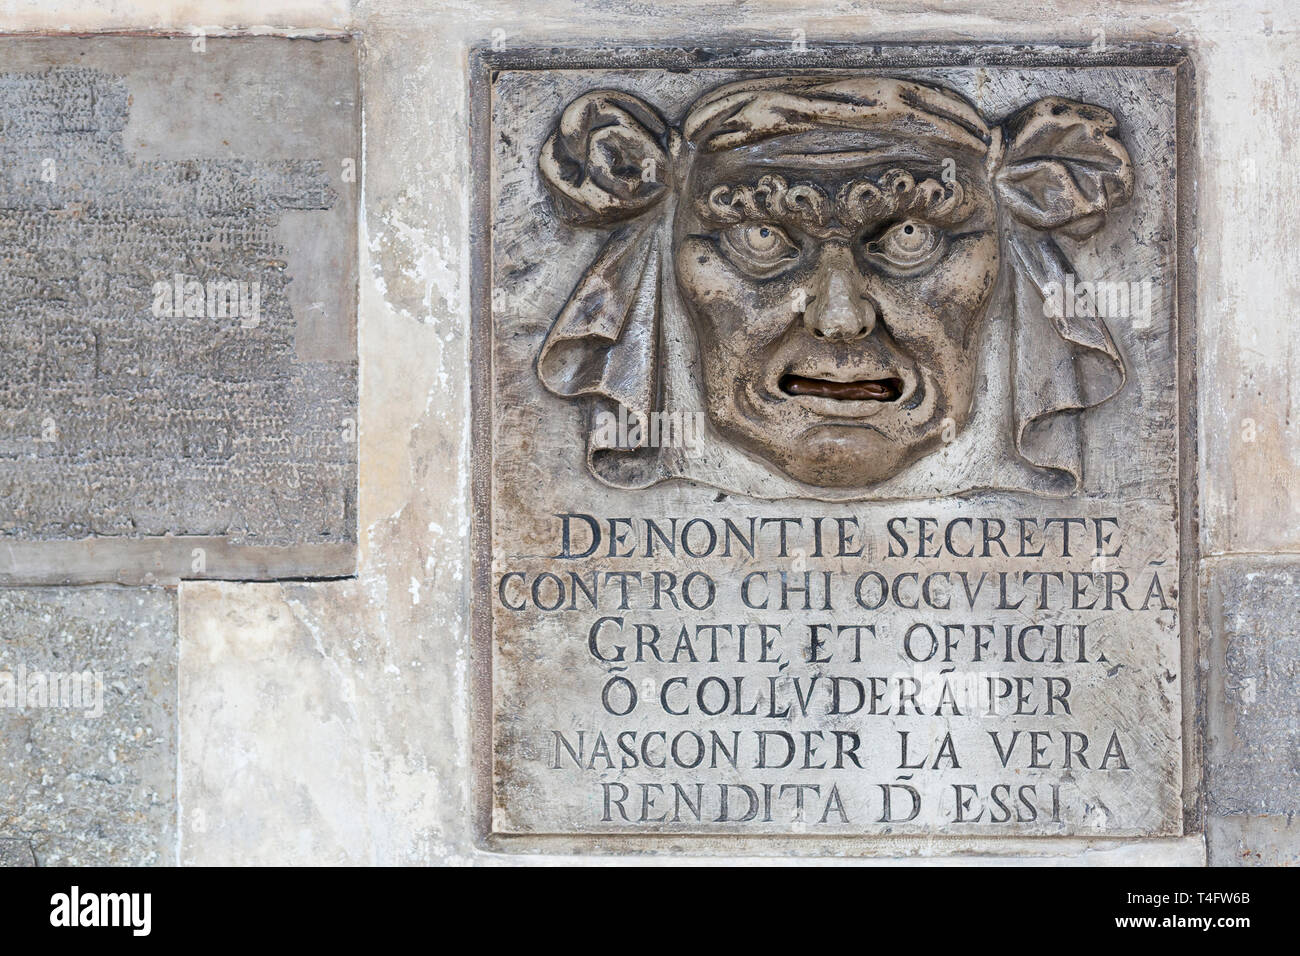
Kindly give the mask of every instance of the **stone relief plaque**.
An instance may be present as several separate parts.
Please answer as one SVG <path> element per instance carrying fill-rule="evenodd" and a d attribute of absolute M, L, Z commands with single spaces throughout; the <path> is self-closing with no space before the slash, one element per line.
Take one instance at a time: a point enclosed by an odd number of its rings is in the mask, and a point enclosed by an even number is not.
<path fill-rule="evenodd" d="M 0 97 L 0 360 L 0 583 L 163 582 L 183 577 L 265 578 L 351 574 L 356 561 L 356 164 L 360 138 L 355 44 L 334 39 L 117 37 L 4 38 Z"/>
<path fill-rule="evenodd" d="M 1171 62 L 977 62 L 953 52 L 926 60 L 684 68 L 679 64 L 496 60 L 481 83 L 490 133 L 481 147 L 484 238 L 477 337 L 477 568 L 490 728 L 490 829 L 494 834 L 1128 836 L 1182 833 L 1182 449 L 1177 276 L 1177 65 Z"/>

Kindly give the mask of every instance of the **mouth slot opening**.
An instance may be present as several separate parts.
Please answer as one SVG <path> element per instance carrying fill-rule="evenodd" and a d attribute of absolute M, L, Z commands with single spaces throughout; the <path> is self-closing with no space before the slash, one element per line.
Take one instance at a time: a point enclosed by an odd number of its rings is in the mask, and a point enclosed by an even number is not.
<path fill-rule="evenodd" d="M 847 382 L 813 378 L 788 374 L 781 378 L 779 385 L 782 391 L 791 396 L 807 396 L 846 401 L 877 401 L 888 402 L 897 400 L 901 394 L 903 385 L 900 378 L 888 378 Z"/>

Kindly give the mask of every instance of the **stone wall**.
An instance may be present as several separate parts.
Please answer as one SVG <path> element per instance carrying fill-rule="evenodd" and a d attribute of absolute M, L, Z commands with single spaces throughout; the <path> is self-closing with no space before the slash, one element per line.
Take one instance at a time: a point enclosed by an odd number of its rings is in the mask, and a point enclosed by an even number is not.
<path fill-rule="evenodd" d="M 318 428 L 317 438 L 281 460 L 253 446 L 230 488 L 185 484 L 207 456 L 227 454 L 221 415 L 213 415 L 212 446 L 179 458 L 169 446 L 131 449 L 140 469 L 113 471 L 101 487 L 55 443 L 34 472 L 17 472 L 0 444 L 0 486 L 6 504 L 0 554 L 0 630 L 6 666 L 53 669 L 52 657 L 105 674 L 104 719 L 69 713 L 5 716 L 0 860 L 22 862 L 476 864 L 526 862 L 547 847 L 485 848 L 480 826 L 488 711 L 472 690 L 486 663 L 471 641 L 470 369 L 472 208 L 469 49 L 485 45 L 595 46 L 616 43 L 783 41 L 801 29 L 809 46 L 831 40 L 1089 42 L 1156 41 L 1186 46 L 1194 66 L 1195 120 L 1184 222 L 1194 222 L 1195 389 L 1196 523 L 1200 556 L 1200 644 L 1184 649 L 1193 701 L 1186 836 L 1155 838 L 991 838 L 975 847 L 917 838 L 840 842 L 775 841 L 744 853 L 924 858 L 1240 865 L 1298 861 L 1296 635 L 1300 573 L 1300 434 L 1295 423 L 1300 334 L 1290 318 L 1300 226 L 1293 121 L 1300 95 L 1289 69 L 1300 57 L 1297 13 L 1267 2 L 1106 3 L 999 0 L 982 3 L 660 3 L 644 9 L 611 2 L 443 2 L 140 4 L 101 2 L 11 5 L 0 24 L 8 32 L 164 31 L 189 56 L 196 28 L 206 31 L 206 57 L 251 56 L 234 48 L 268 41 L 222 39 L 222 31 L 314 37 L 352 35 L 359 61 L 363 138 L 356 247 L 332 252 L 314 247 L 305 219 L 280 234 L 294 278 L 281 304 L 298 322 L 296 344 L 270 320 L 253 361 L 257 388 L 279 390 L 261 436 Z M 342 203 L 349 187 L 335 175 L 347 131 L 293 130 L 288 150 L 262 148 L 237 111 L 220 118 L 236 136 L 234 145 L 192 141 L 200 122 L 139 131 L 159 162 L 190 163 L 199 180 L 275 153 L 321 162 L 268 173 L 294 180 L 240 227 L 251 232 L 329 204 L 321 174 Z M 356 380 L 350 383 L 347 321 L 309 335 L 313 301 L 347 297 L 347 282 L 318 298 L 300 291 L 341 274 L 334 255 L 357 260 Z M 9 301 L 0 352 L 19 351 L 0 398 L 43 378 L 30 344 L 59 325 Z M 130 136 L 114 141 L 121 104 L 110 80 L 98 119 L 75 132 L 105 152 L 93 166 L 105 178 L 140 145 Z M 0 440 L 38 442 L 44 417 L 79 422 L 77 403 L 115 397 L 63 390 L 67 411 L 43 417 L 16 398 Z M 96 270 L 48 253 L 30 274 L 71 298 Z M 296 347 L 296 361 L 326 364 L 338 374 L 326 392 L 295 389 L 292 366 L 275 364 Z M 119 552 L 38 550 L 68 540 L 67 528 L 125 538 Z M 350 387 L 357 387 L 355 500 L 347 447 L 327 444 L 325 430 L 346 427 Z M 184 387 L 167 408 L 211 409 L 224 384 L 205 379 L 197 356 L 199 391 Z M 156 87 L 137 63 L 143 106 L 191 86 L 176 65 Z M 740 852 L 723 837 L 673 842 L 671 851 L 718 856 Z M 201 574 L 191 548 L 148 538 L 165 533 L 211 537 Z M 243 277 L 260 255 L 225 250 L 216 265 Z M 305 488 L 283 500 L 286 466 L 311 473 Z M 561 849 L 611 858 L 609 844 L 591 839 Z M 105 236 L 91 236 L 83 259 L 109 256 Z M 22 97 L 23 79 L 0 80 L 0 97 Z M 197 347 L 176 327 L 169 356 Z M 662 845 L 627 842 L 622 852 L 645 853 Z M 30 249 L 31 237 L 0 240 Z M 248 536 L 266 547 L 249 557 Z"/>

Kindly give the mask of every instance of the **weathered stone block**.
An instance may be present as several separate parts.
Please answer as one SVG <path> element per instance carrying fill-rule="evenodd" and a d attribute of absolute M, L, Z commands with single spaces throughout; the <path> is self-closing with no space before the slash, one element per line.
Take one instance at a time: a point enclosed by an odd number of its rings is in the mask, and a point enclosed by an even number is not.
<path fill-rule="evenodd" d="M 1204 576 L 1207 603 L 1206 638 L 1207 664 L 1205 674 L 1207 840 L 1211 863 L 1219 865 L 1300 862 L 1300 832 L 1293 821 L 1300 810 L 1300 614 L 1300 563 L 1288 558 L 1242 557 L 1212 561 Z"/>
<path fill-rule="evenodd" d="M 358 120 L 354 47 L 349 43 L 210 39 L 197 50 L 189 38 L 4 39 L 0 97 L 0 329 L 0 581 L 26 583 L 337 574 L 353 571 L 356 517 L 355 213 Z"/>
<path fill-rule="evenodd" d="M 456 657 L 444 643 L 412 632 L 399 637 L 365 610 L 365 592 L 352 581 L 285 585 L 187 582 L 181 586 L 181 723 L 185 729 L 180 752 L 182 863 L 208 865 L 341 864 L 428 865 L 464 859 L 454 844 L 456 828 L 469 823 L 455 749 L 458 723 L 438 711 L 457 683 L 430 660 Z M 387 610 L 389 622 L 419 620 L 428 608 L 400 600 Z"/>
<path fill-rule="evenodd" d="M 158 865 L 176 862 L 175 801 L 177 656 L 175 591 L 170 589 L 103 587 L 0 589 L 0 841 L 7 861 L 31 860 L 40 865 Z"/>

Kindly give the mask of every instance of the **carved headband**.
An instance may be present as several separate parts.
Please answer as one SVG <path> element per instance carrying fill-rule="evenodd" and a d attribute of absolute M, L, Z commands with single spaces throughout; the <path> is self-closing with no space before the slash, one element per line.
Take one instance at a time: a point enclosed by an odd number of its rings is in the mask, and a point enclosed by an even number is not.
<path fill-rule="evenodd" d="M 943 151 L 982 156 L 1000 204 L 1011 216 L 1005 235 L 1014 265 L 1013 415 L 1016 450 L 1034 466 L 1068 472 L 1076 488 L 1080 478 L 1076 413 L 1110 399 L 1124 385 L 1125 367 L 1101 316 L 1046 315 L 1042 306 L 1047 283 L 1062 282 L 1073 269 L 1051 234 L 1083 239 L 1101 227 L 1108 212 L 1131 199 L 1134 181 L 1132 165 L 1112 114 L 1103 108 L 1056 97 L 1037 99 L 999 124 L 989 124 L 972 105 L 951 90 L 890 77 L 801 76 L 761 78 L 729 84 L 702 96 L 688 111 L 678 130 L 638 96 L 611 90 L 591 91 L 570 102 L 541 152 L 538 165 L 561 216 L 572 225 L 611 228 L 611 237 L 575 288 L 538 355 L 538 373 L 546 388 L 563 397 L 592 396 L 648 415 L 657 400 L 660 283 L 664 280 L 666 201 L 685 180 L 691 155 L 748 147 L 771 138 L 823 131 L 850 138 L 892 133 Z M 642 487 L 667 476 L 605 471 L 604 480 L 627 487 Z"/>

